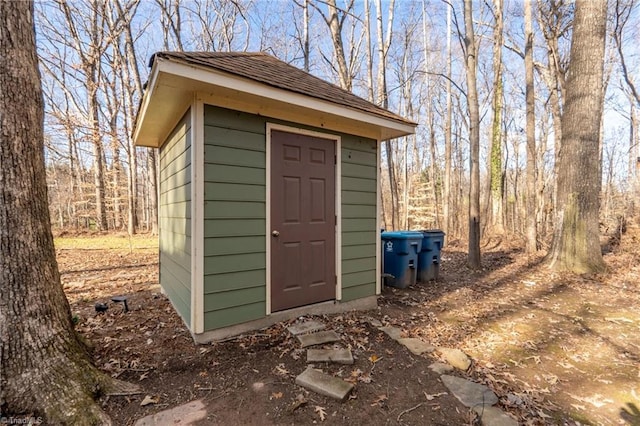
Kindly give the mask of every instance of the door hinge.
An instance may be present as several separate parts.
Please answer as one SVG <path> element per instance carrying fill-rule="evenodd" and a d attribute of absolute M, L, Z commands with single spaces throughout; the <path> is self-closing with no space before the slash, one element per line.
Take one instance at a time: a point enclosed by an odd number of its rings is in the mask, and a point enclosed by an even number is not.
<path fill-rule="evenodd" d="M 334 165 L 337 165 L 337 154 L 335 154 L 334 157 Z"/>

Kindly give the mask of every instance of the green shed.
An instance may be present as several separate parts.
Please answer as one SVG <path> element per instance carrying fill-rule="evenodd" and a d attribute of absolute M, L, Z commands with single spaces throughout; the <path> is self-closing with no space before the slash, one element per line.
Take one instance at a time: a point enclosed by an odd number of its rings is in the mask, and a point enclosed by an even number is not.
<path fill-rule="evenodd" d="M 414 133 L 416 124 L 266 54 L 262 53 L 160 52 L 152 57 L 150 75 L 136 121 L 134 136 L 136 145 L 159 148 L 159 219 L 160 284 L 198 343 L 216 340 L 306 314 L 332 313 L 346 310 L 374 308 L 381 289 L 379 221 L 379 183 L 380 141 Z"/>

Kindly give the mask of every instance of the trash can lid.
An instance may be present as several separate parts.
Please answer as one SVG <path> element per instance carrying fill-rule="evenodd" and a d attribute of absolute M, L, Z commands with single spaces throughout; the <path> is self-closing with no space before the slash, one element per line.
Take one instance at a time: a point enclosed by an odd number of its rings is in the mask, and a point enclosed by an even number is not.
<path fill-rule="evenodd" d="M 424 234 L 430 234 L 445 235 L 445 234 L 442 230 L 436 229 L 432 229 L 428 230 L 424 230 L 418 231 Z"/>
<path fill-rule="evenodd" d="M 422 232 L 412 231 L 391 231 L 387 232 L 383 232 L 381 235 L 382 239 L 388 240 L 393 239 L 407 240 L 408 239 L 422 239 L 423 237 Z"/>

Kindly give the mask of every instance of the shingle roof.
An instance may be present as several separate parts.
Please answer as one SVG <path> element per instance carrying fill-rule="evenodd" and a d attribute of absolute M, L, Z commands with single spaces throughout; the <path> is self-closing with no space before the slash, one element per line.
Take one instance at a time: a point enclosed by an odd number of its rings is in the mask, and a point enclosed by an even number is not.
<path fill-rule="evenodd" d="M 157 52 L 151 59 L 151 65 L 156 58 L 162 58 L 218 70 L 256 81 L 273 87 L 327 101 L 346 107 L 362 111 L 371 114 L 409 124 L 415 123 L 359 97 L 350 92 L 301 70 L 265 53 L 259 52 Z"/>

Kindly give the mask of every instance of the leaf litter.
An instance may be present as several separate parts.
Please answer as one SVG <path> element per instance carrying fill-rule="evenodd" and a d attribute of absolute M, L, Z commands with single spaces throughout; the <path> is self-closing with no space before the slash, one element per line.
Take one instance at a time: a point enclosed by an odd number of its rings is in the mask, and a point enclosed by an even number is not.
<path fill-rule="evenodd" d="M 467 377 L 490 386 L 500 398 L 500 406 L 524 424 L 547 424 L 549 418 L 571 420 L 574 411 L 579 410 L 581 418 L 600 424 L 618 424 L 621 407 L 632 401 L 640 371 L 638 360 L 640 314 L 633 308 L 640 305 L 640 233 L 634 228 L 631 240 L 624 236 L 619 251 L 605 256 L 611 275 L 582 277 L 551 273 L 539 263 L 541 256 L 527 258 L 518 247 L 499 247 L 484 253 L 484 271 L 478 274 L 465 269 L 465 254 L 457 247 L 447 247 L 439 281 L 406 289 L 384 288 L 375 320 L 403 329 L 403 337 L 419 337 L 433 345 L 460 348 L 475 359 Z M 305 355 L 286 331 L 287 322 L 211 345 L 197 346 L 157 284 L 157 248 L 136 250 L 57 250 L 64 287 L 78 321 L 77 330 L 89 341 L 97 365 L 116 377 L 135 382 L 141 381 L 149 395 L 163 395 L 163 405 L 173 406 L 210 393 L 210 400 L 236 409 L 215 411 L 220 421 L 252 423 L 244 415 L 248 401 L 267 418 L 280 423 L 312 423 L 311 412 L 319 420 L 315 407 L 321 407 L 353 425 L 371 418 L 364 407 L 380 409 L 369 405 L 381 394 L 390 397 L 381 403 L 389 407 L 389 419 L 416 422 L 428 413 L 417 405 L 438 400 L 440 404 L 430 407 L 445 415 L 441 420 L 433 417 L 432 423 L 461 424 L 466 413 L 450 395 L 443 395 L 437 377 L 420 376 L 422 357 L 413 357 L 357 314 L 314 317 L 340 332 L 357 361 L 353 369 L 343 373 L 344 379 L 355 384 L 359 397 L 341 405 L 312 393 L 314 404 L 306 408 L 309 396 L 286 401 L 285 395 L 295 395 L 301 390 L 292 383 L 294 376 L 305 369 Z M 104 407 L 118 423 L 129 423 L 143 414 L 142 396 L 110 397 Z M 113 295 L 128 295 L 131 312 L 124 314 L 121 307 L 108 302 Z M 422 397 L 409 402 L 397 396 L 392 387 L 405 390 L 415 388 Z M 98 315 L 92 306 L 99 301 L 110 305 L 106 312 Z M 262 381 L 267 392 L 260 403 L 261 389 L 252 389 L 251 383 Z M 586 391 L 575 392 L 578 378 Z M 390 386 L 401 372 L 402 381 Z M 382 359 L 381 354 L 388 360 L 373 369 Z M 328 372 L 338 376 L 339 368 Z M 277 383 L 284 391 L 272 389 Z M 523 285 L 524 280 L 536 285 Z"/>

